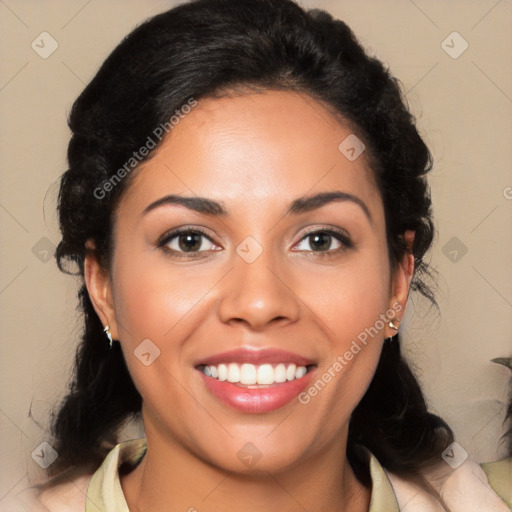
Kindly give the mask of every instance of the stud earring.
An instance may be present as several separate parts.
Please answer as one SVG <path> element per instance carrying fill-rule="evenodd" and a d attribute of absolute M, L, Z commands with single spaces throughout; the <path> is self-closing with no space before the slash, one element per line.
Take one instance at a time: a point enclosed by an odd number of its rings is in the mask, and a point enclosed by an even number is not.
<path fill-rule="evenodd" d="M 104 329 L 104 333 L 105 331 L 107 338 L 108 336 L 109 344 L 109 348 L 112 349 L 113 339 L 112 341 L 112 336 L 110 330 L 109 325 L 106 325 Z"/>
<path fill-rule="evenodd" d="M 396 331 L 400 330 L 399 329 L 399 325 L 395 324 L 393 320 L 391 320 L 390 322 L 389 320 L 388 326 L 392 329 Z"/>

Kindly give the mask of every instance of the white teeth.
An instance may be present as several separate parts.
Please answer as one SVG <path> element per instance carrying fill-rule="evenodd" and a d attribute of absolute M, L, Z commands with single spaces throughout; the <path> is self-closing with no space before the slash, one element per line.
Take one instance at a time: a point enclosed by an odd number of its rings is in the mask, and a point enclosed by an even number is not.
<path fill-rule="evenodd" d="M 296 365 L 294 364 L 290 364 L 292 365 L 289 365 L 286 371 L 286 377 L 288 381 L 294 380 L 295 376 L 296 369 Z"/>
<path fill-rule="evenodd" d="M 274 370 L 274 376 L 275 382 L 280 383 L 287 381 L 286 376 L 286 369 L 285 365 L 281 363 L 276 366 Z"/>
<path fill-rule="evenodd" d="M 218 365 L 218 380 L 221 381 L 226 381 L 227 379 L 227 367 L 225 364 L 222 364 Z"/>
<path fill-rule="evenodd" d="M 227 374 L 227 381 L 232 383 L 236 383 L 240 381 L 240 366 L 235 363 L 230 363 L 228 367 Z"/>
<path fill-rule="evenodd" d="M 271 364 L 264 364 L 259 366 L 257 372 L 257 383 L 260 385 L 269 385 L 274 383 L 274 372 L 273 368 Z"/>
<path fill-rule="evenodd" d="M 302 378 L 308 372 L 305 366 L 297 366 L 293 363 L 287 364 L 279 363 L 275 367 L 271 364 L 254 365 L 247 363 L 240 365 L 235 363 L 203 366 L 202 370 L 205 375 L 222 381 L 227 381 L 231 383 L 239 383 L 242 385 L 270 385 Z"/>
<path fill-rule="evenodd" d="M 301 378 L 305 375 L 307 371 L 305 367 L 298 367 L 295 372 L 295 378 L 297 379 Z"/>
<path fill-rule="evenodd" d="M 246 385 L 252 385 L 257 383 L 257 378 L 256 367 L 251 364 L 242 364 L 240 372 L 240 383 Z"/>

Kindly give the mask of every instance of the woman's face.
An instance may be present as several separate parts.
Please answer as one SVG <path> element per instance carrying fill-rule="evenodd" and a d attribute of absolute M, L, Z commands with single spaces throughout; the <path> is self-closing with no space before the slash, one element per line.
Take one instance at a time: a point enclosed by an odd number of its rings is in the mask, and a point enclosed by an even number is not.
<path fill-rule="evenodd" d="M 387 326 L 389 318 L 403 316 L 411 269 L 405 265 L 390 274 L 382 199 L 365 164 L 365 153 L 354 159 L 353 138 L 340 145 L 352 133 L 311 97 L 290 92 L 271 91 L 229 98 L 201 100 L 173 129 L 149 161 L 140 167 L 118 206 L 115 224 L 115 245 L 110 275 L 103 274 L 90 261 L 86 278 L 101 320 L 110 324 L 113 337 L 119 340 L 131 375 L 142 396 L 146 434 L 178 446 L 201 459 L 230 470 L 244 471 L 259 459 L 256 468 L 265 470 L 289 467 L 327 449 L 344 451 L 349 417 L 371 382 L 385 337 L 395 333 Z M 188 205 L 172 201 L 174 197 L 195 199 Z M 341 194 L 325 201 L 316 194 Z M 177 229 L 193 232 L 173 235 Z M 240 377 L 245 384 L 232 382 Z"/>

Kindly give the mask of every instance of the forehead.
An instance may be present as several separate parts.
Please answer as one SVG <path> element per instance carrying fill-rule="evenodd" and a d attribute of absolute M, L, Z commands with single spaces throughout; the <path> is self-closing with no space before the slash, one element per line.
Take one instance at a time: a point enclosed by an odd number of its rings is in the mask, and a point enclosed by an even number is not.
<path fill-rule="evenodd" d="M 166 194 L 196 195 L 210 197 L 233 207 L 241 207 L 287 204 L 297 197 L 335 189 L 354 194 L 379 209 L 380 197 L 372 173 L 368 168 L 365 152 L 355 159 L 347 159 L 346 141 L 352 141 L 355 135 L 347 124 L 341 122 L 320 103 L 307 95 L 289 91 L 267 91 L 229 97 L 201 99 L 189 113 L 182 116 L 151 157 L 136 170 L 120 205 L 129 204 L 130 209 L 141 210 L 149 203 Z"/>

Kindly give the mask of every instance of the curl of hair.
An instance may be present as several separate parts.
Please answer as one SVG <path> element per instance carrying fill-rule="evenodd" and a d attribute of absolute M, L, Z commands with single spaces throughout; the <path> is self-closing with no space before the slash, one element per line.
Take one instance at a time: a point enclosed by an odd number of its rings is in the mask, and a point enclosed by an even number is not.
<path fill-rule="evenodd" d="M 375 454 L 383 467 L 394 473 L 407 478 L 409 474 L 415 475 L 439 462 L 440 453 L 454 440 L 450 427 L 439 417 L 429 412 L 421 389 L 415 377 L 401 353 L 398 333 L 392 340 L 385 340 L 379 363 L 374 376 L 367 391 L 352 414 L 349 430 L 347 449 L 347 455 L 355 472 L 360 480 L 369 485 L 364 448 Z"/>
<path fill-rule="evenodd" d="M 69 123 L 72 133 L 68 151 L 69 168 L 62 177 L 59 199 L 59 212 L 62 237 L 55 256 L 62 271 L 70 261 L 77 265 L 82 278 L 87 239 L 95 240 L 97 258 L 108 268 L 113 248 L 112 229 L 116 205 L 137 169 L 101 197 L 94 192 L 131 158 L 158 126 L 165 122 L 190 99 L 225 96 L 246 90 L 278 89 L 305 93 L 323 104 L 365 142 L 367 160 L 383 197 L 390 262 L 394 267 L 408 250 L 403 236 L 406 230 L 416 231 L 412 251 L 416 263 L 412 287 L 433 300 L 433 295 L 423 279 L 429 271 L 423 257 L 434 239 L 430 197 L 426 176 L 432 165 L 431 154 L 419 134 L 397 81 L 379 60 L 367 54 L 347 25 L 321 10 L 305 11 L 291 0 L 197 0 L 180 5 L 141 24 L 117 46 L 71 108 Z M 417 380 L 400 354 L 399 344 L 385 343 L 375 377 L 350 419 L 347 455 L 360 481 L 369 483 L 363 447 L 369 449 L 386 468 L 402 475 L 420 470 L 437 458 L 454 437 L 450 429 L 441 419 L 429 412 Z M 140 412 L 142 400 L 131 379 L 118 346 L 109 352 L 102 326 L 91 305 L 86 289 L 80 291 L 85 327 L 76 358 L 74 381 L 55 418 L 54 430 L 61 469 L 78 465 L 99 465 L 125 419 Z"/>

